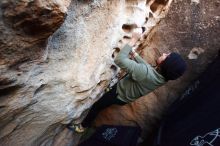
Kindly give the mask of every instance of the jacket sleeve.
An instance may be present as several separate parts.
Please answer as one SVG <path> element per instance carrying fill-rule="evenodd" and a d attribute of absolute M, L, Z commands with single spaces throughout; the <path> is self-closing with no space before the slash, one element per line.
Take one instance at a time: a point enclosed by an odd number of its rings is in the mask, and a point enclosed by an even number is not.
<path fill-rule="evenodd" d="M 121 68 L 125 70 L 130 74 L 131 74 L 133 80 L 134 79 L 136 81 L 140 81 L 145 78 L 146 78 L 148 71 L 148 66 L 147 68 L 146 64 L 141 63 L 137 63 L 136 61 L 129 59 L 129 54 L 132 49 L 132 47 L 128 45 L 125 45 L 124 47 L 119 53 L 115 59 L 115 63 Z"/>
<path fill-rule="evenodd" d="M 139 63 L 147 64 L 147 62 L 138 55 L 136 57 L 135 55 L 135 60 Z"/>

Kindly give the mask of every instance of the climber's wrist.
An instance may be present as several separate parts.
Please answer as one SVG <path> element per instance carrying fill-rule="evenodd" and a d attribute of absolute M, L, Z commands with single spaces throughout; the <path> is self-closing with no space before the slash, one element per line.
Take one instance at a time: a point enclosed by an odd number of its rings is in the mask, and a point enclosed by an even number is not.
<path fill-rule="evenodd" d="M 135 48 L 133 47 L 130 53 L 133 57 L 135 57 L 139 55 L 135 50 Z"/>
<path fill-rule="evenodd" d="M 133 57 L 135 57 L 139 55 L 137 52 L 132 52 Z"/>
<path fill-rule="evenodd" d="M 136 41 L 137 40 L 132 39 L 132 40 L 127 44 L 132 47 L 135 45 Z"/>

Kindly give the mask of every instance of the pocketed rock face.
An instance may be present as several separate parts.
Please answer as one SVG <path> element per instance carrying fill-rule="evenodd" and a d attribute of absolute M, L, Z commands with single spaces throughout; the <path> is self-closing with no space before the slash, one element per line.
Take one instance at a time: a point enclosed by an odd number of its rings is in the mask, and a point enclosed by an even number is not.
<path fill-rule="evenodd" d="M 187 70 L 184 76 L 175 81 L 171 81 L 164 86 L 128 105 L 123 107 L 115 106 L 109 108 L 100 114 L 96 121 L 96 125 L 98 126 L 104 123 L 106 124 L 137 125 L 141 126 L 144 130 L 144 136 L 152 134 L 152 129 L 157 126 L 161 118 L 161 115 L 165 114 L 165 110 L 170 103 L 178 97 L 183 97 L 191 93 L 194 87 L 190 88 L 182 94 L 182 93 L 191 82 L 202 73 L 207 66 L 215 57 L 218 54 L 220 42 L 219 34 L 220 34 L 220 21 L 219 17 L 220 5 L 220 0 L 211 1 L 205 0 L 201 1 L 195 0 L 190 1 L 181 0 L 177 1 L 173 1 L 166 18 L 161 21 L 160 24 L 151 31 L 152 36 L 143 43 L 144 49 L 142 50 L 142 54 L 145 60 L 154 65 L 155 65 L 155 60 L 161 53 L 168 52 L 179 52 L 187 62 Z M 196 48 L 201 51 L 196 53 L 196 59 L 192 59 L 187 56 L 193 52 Z M 144 145 L 150 145 L 149 143 Z"/>
<path fill-rule="evenodd" d="M 1 97 L 0 102 L 0 145 L 8 146 L 15 145 L 19 146 L 42 145 L 62 145 L 75 144 L 74 139 L 67 142 L 62 134 L 67 132 L 64 125 L 72 120 L 77 122 L 81 121 L 83 112 L 87 109 L 99 98 L 110 79 L 115 77 L 119 69 L 114 65 L 113 60 L 115 56 L 113 54 L 115 50 L 120 50 L 125 43 L 129 40 L 133 31 L 139 30 L 144 31 L 143 36 L 139 44 L 143 43 L 150 33 L 153 27 L 157 25 L 161 19 L 165 17 L 172 0 L 155 0 L 150 1 L 142 0 L 126 1 L 122 0 L 112 1 L 103 0 L 85 1 L 72 1 L 68 9 L 67 16 L 61 27 L 51 36 L 50 36 L 60 25 L 63 22 L 69 1 L 61 0 L 47 1 L 40 0 L 32 1 L 25 0 L 15 1 L 5 0 L 1 1 L 0 18 L 0 29 L 1 33 L 0 42 L 1 54 L 0 69 L 1 67 L 0 82 Z M 141 48 L 137 43 L 136 47 Z M 71 134 L 66 134 L 71 138 Z"/>
<path fill-rule="evenodd" d="M 119 68 L 114 65 L 113 60 L 124 44 L 129 41 L 132 31 L 144 31 L 141 39 L 136 45 L 137 49 L 149 63 L 155 64 L 155 58 L 164 51 L 177 51 L 181 53 L 188 63 L 188 70 L 185 76 L 175 82 L 171 82 L 146 96 L 141 98 L 133 103 L 122 107 L 114 106 L 107 109 L 97 119 L 96 125 L 107 124 L 134 125 L 138 124 L 148 133 L 159 120 L 166 106 L 178 96 L 188 84 L 192 80 L 202 72 L 207 64 L 216 54 L 219 44 L 219 8 L 219 1 L 174 1 L 167 18 L 157 25 L 166 15 L 171 4 L 172 0 L 121 0 L 109 1 L 105 0 L 77 1 L 59 0 L 21 0 L 17 1 L 9 0 L 2 0 L 0 4 L 0 79 L 0 145 L 8 146 L 53 145 L 76 145 L 80 135 L 74 135 L 65 128 L 65 124 L 73 120 L 79 123 L 85 114 L 84 113 L 102 94 L 104 88 L 108 85 L 111 78 L 115 78 Z M 187 56 L 193 48 L 201 48 L 205 52 L 197 54 L 197 59 L 187 60 Z M 67 15 L 66 11 L 69 4 Z"/>

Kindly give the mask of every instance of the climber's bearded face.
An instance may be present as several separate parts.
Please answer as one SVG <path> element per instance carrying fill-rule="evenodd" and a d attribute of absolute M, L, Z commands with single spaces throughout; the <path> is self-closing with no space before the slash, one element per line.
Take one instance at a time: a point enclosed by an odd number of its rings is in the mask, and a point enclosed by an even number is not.
<path fill-rule="evenodd" d="M 159 65 L 171 54 L 169 53 L 163 53 L 157 60 L 157 64 Z"/>

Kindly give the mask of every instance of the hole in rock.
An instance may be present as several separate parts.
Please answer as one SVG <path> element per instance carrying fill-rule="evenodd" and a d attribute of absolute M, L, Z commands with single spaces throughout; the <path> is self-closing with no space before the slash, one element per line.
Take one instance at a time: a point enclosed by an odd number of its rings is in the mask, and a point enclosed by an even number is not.
<path fill-rule="evenodd" d="M 123 23 L 122 28 L 125 32 L 130 32 L 135 28 L 137 28 L 137 25 L 135 24 L 124 24 Z"/>
<path fill-rule="evenodd" d="M 169 0 L 155 0 L 154 4 L 155 3 L 162 4 L 162 5 L 166 5 Z"/>
<path fill-rule="evenodd" d="M 113 58 L 115 58 L 115 54 L 113 52 L 112 57 Z"/>
<path fill-rule="evenodd" d="M 114 49 L 113 55 L 112 53 L 112 58 L 115 58 L 117 53 L 120 52 L 120 48 L 116 47 L 112 49 Z"/>
<path fill-rule="evenodd" d="M 115 51 L 113 52 L 118 52 L 116 53 L 120 52 L 120 48 L 116 47 L 114 49 Z"/>
<path fill-rule="evenodd" d="M 117 67 L 115 65 L 111 65 L 111 67 L 110 68 L 115 71 L 117 70 Z"/>
<path fill-rule="evenodd" d="M 142 29 L 142 33 L 144 33 L 146 29 L 145 27 L 141 27 Z"/>
<path fill-rule="evenodd" d="M 131 39 L 131 37 L 129 36 L 123 36 L 123 39 Z"/>
<path fill-rule="evenodd" d="M 150 9 L 153 11 L 151 12 L 155 12 L 158 8 L 159 10 L 161 5 L 164 6 L 167 4 L 168 0 L 155 0 L 154 2 L 150 7 Z"/>
<path fill-rule="evenodd" d="M 153 18 L 153 15 L 150 11 L 149 14 L 149 18 Z"/>
<path fill-rule="evenodd" d="M 122 40 L 117 41 L 120 43 L 122 43 Z"/>
<path fill-rule="evenodd" d="M 143 44 L 139 44 L 138 47 L 138 48 L 142 48 L 143 46 Z"/>
<path fill-rule="evenodd" d="M 145 19 L 146 23 L 147 22 L 149 18 L 147 16 Z"/>

